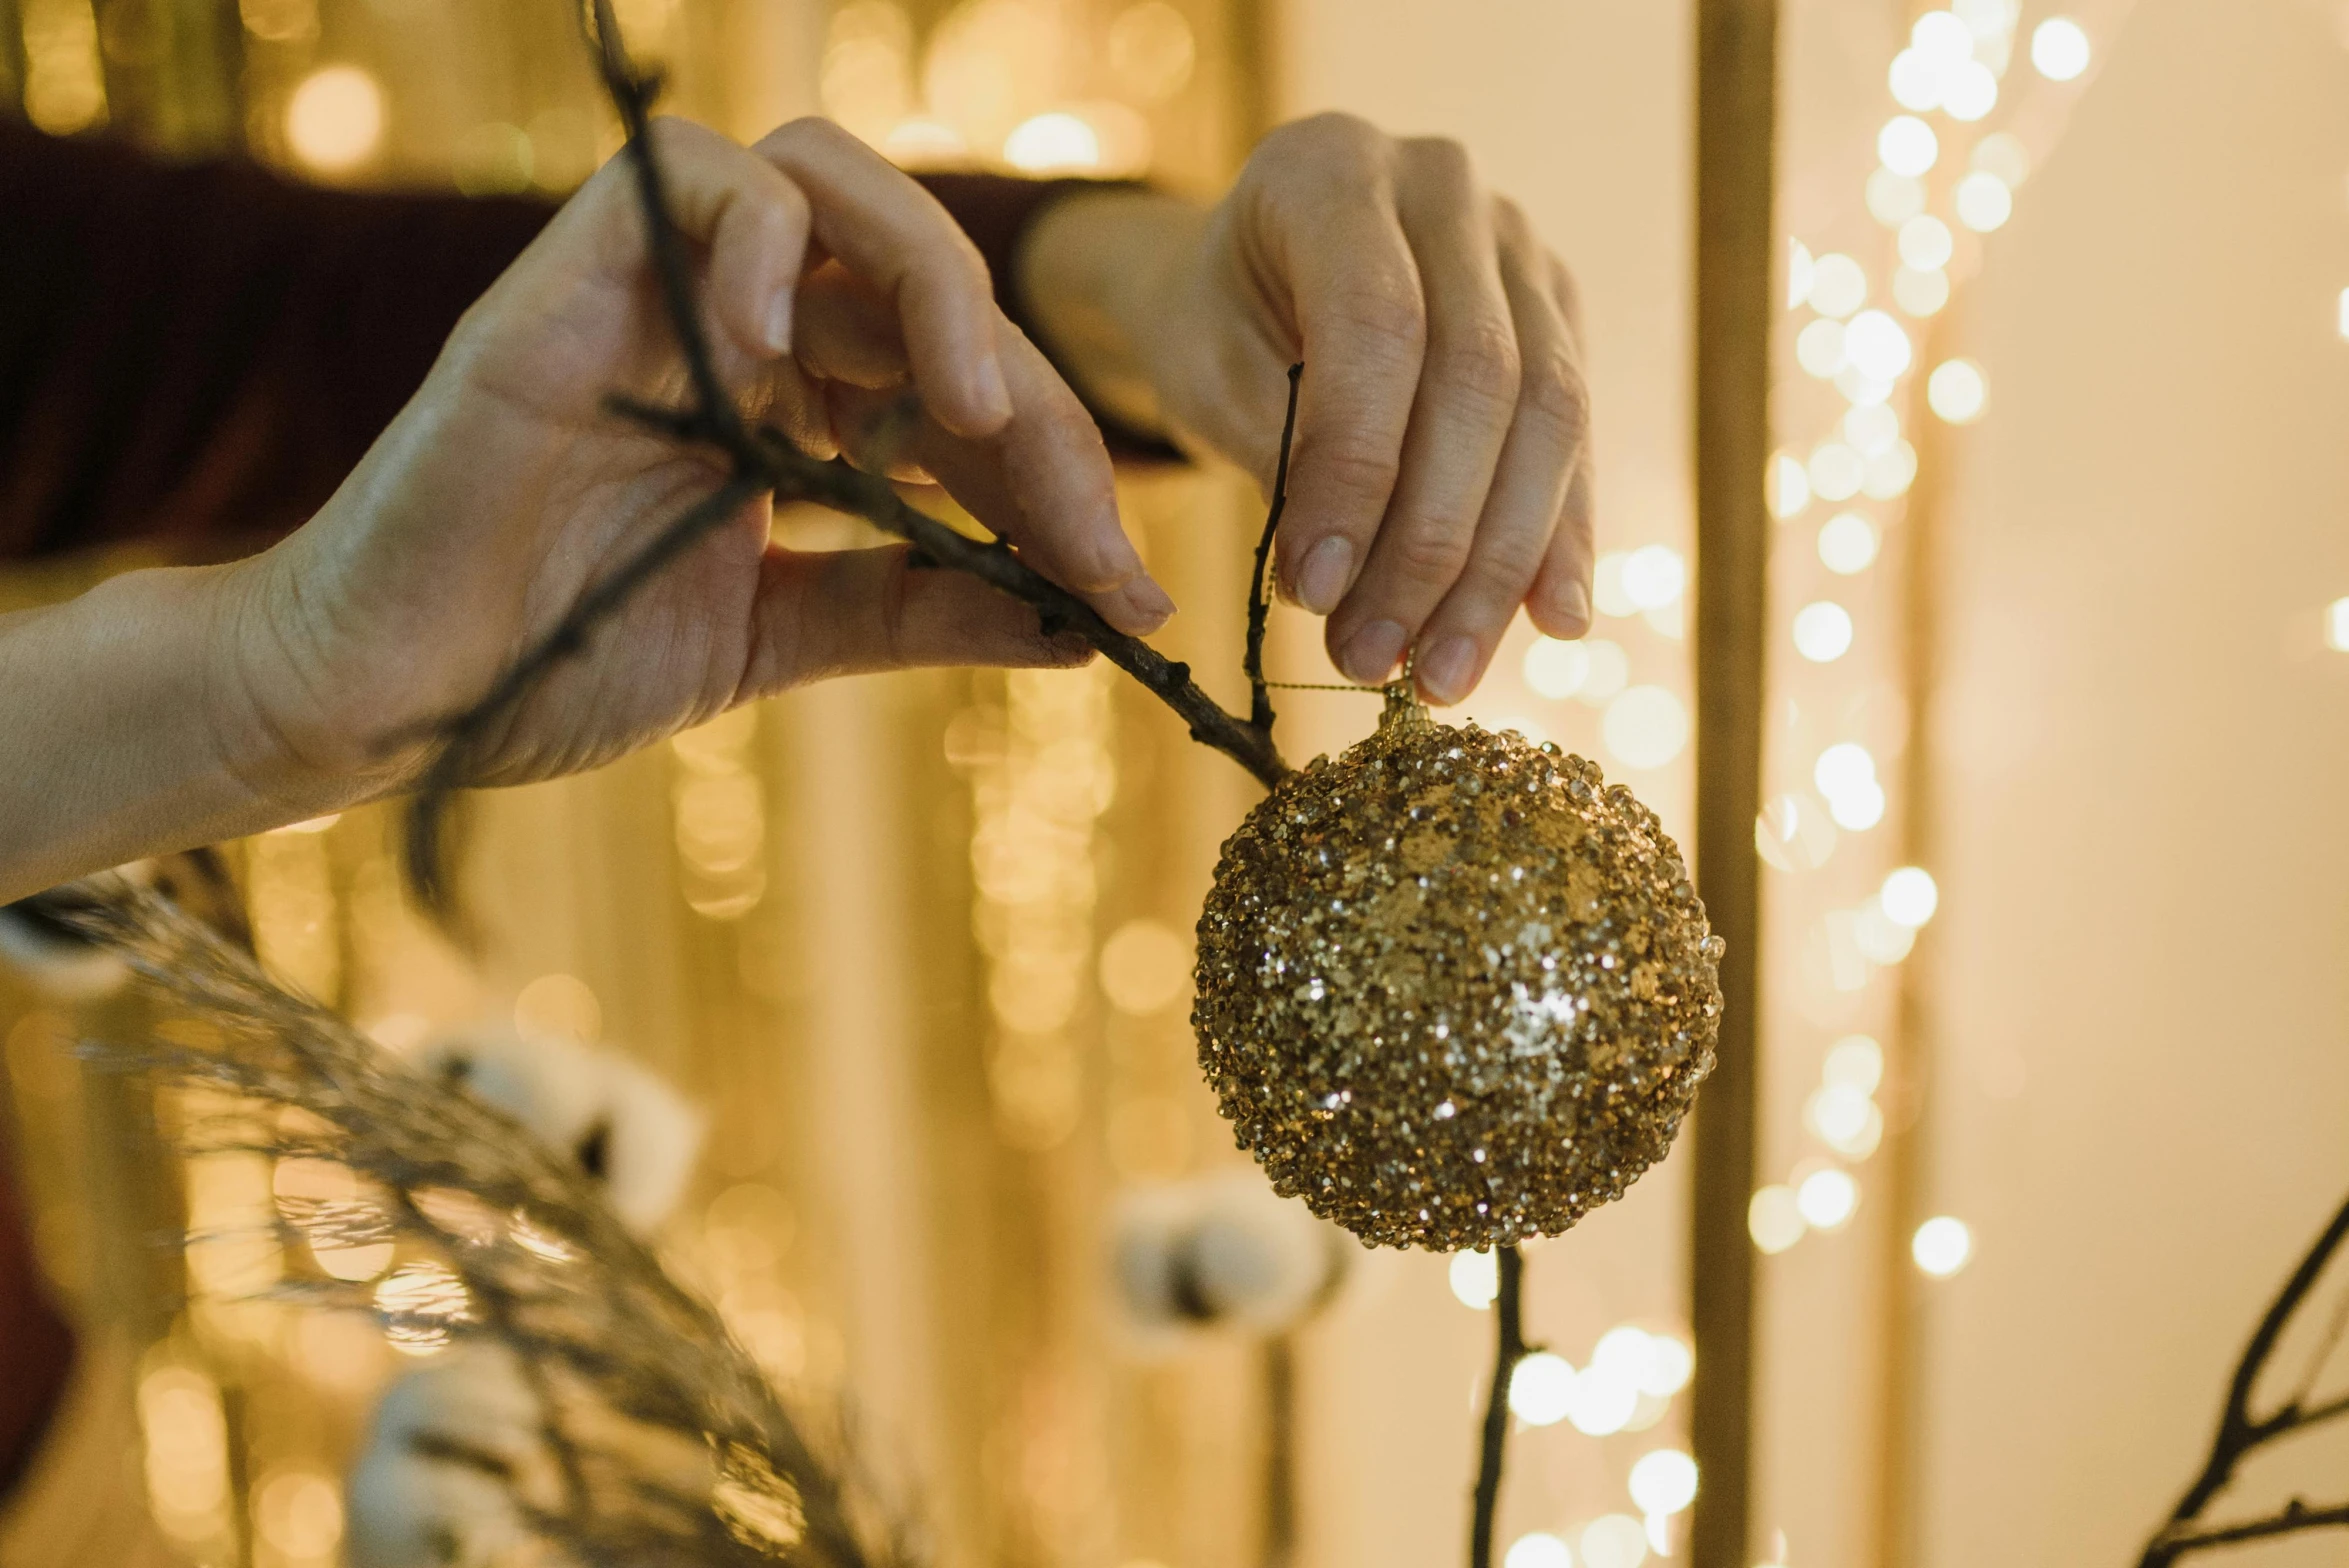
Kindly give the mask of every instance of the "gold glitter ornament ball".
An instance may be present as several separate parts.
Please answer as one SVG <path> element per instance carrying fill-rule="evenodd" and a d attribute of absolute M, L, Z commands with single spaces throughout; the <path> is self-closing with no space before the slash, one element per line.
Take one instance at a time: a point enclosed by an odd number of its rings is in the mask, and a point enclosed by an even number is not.
<path fill-rule="evenodd" d="M 1333 762 L 1324 757 L 1284 780 L 1227 841 L 1199 926 L 1194 1020 L 1202 1065 L 1240 1142 L 1264 1166 L 1276 1189 L 1373 1244 L 1477 1249 L 1563 1231 L 1662 1159 L 1714 1058 L 1721 940 L 1712 935 L 1679 853 L 1652 813 L 1590 762 L 1514 735 L 1440 725 L 1399 685 L 1377 732 Z"/>

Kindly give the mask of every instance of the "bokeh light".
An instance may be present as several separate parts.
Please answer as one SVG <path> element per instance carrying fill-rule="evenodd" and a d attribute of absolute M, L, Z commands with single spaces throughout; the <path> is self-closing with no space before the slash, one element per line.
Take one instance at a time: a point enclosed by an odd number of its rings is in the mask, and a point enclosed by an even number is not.
<path fill-rule="evenodd" d="M 1915 929 L 1927 924 L 1933 917 L 1938 907 L 1938 889 L 1934 878 L 1922 867 L 1904 866 L 1889 873 L 1883 882 L 1879 895 L 1887 916 L 1902 925 Z"/>
<path fill-rule="evenodd" d="M 1887 403 L 1869 403 L 1856 406 L 1847 411 L 1842 421 L 1844 440 L 1864 456 L 1873 457 L 1888 451 L 1897 442 L 1900 432 L 1900 417 Z"/>
<path fill-rule="evenodd" d="M 1667 545 L 1652 544 L 1631 552 L 1622 563 L 1622 589 L 1630 604 L 1640 610 L 1658 609 L 1677 601 L 1685 590 L 1687 570 L 1682 554 Z"/>
<path fill-rule="evenodd" d="M 1954 120 L 1964 123 L 1976 122 L 1987 116 L 1996 105 L 1999 91 L 1996 76 L 1981 62 L 1968 60 L 1953 67 L 1941 85 L 1941 108 Z"/>
<path fill-rule="evenodd" d="M 1581 1535 L 1581 1557 L 1585 1568 L 1639 1568 L 1650 1551 L 1646 1532 L 1640 1520 L 1620 1513 L 1603 1516 L 1586 1526 Z"/>
<path fill-rule="evenodd" d="M 317 171 L 337 173 L 355 169 L 372 157 L 380 144 L 384 122 L 383 94 L 373 75 L 354 65 L 333 65 L 320 68 L 304 78 L 288 99 L 285 122 L 288 143 L 297 160 Z"/>
<path fill-rule="evenodd" d="M 1799 239 L 1790 239 L 1787 278 L 1787 308 L 1791 310 L 1801 308 L 1808 299 L 1815 276 L 1815 262 L 1811 252 Z"/>
<path fill-rule="evenodd" d="M 1818 258 L 1808 296 L 1809 304 L 1823 316 L 1839 319 L 1849 316 L 1866 302 L 1868 283 L 1865 271 L 1857 261 L 1843 253 L 1829 253 Z"/>
<path fill-rule="evenodd" d="M 2042 21 L 2034 30 L 2031 41 L 2030 56 L 2034 67 L 2047 79 L 2060 82 L 2074 80 L 2085 72 L 2091 60 L 2091 45 L 2086 33 L 2077 22 L 2065 17 L 2054 17 Z"/>
<path fill-rule="evenodd" d="M 1508 1395 L 1509 1410 L 1531 1426 L 1546 1427 L 1565 1419 L 1574 1401 L 1577 1375 L 1575 1369 L 1561 1357 L 1550 1352 L 1537 1352 L 1521 1359 L 1511 1374 Z"/>
<path fill-rule="evenodd" d="M 2007 184 L 1996 175 L 1978 171 L 1965 176 L 1959 183 L 1954 193 L 1954 208 L 1959 221 L 1976 232 L 1992 232 L 2003 226 L 2011 216 L 2013 208 L 2012 194 Z"/>
<path fill-rule="evenodd" d="M 1876 529 L 1867 519 L 1855 513 L 1845 512 L 1832 517 L 1821 527 L 1817 541 L 1817 551 L 1822 564 L 1838 575 L 1850 576 L 1865 570 L 1877 557 L 1880 543 Z"/>
<path fill-rule="evenodd" d="M 1014 128 L 1003 143 L 1003 158 L 1014 167 L 1031 174 L 1082 172 L 1100 169 L 1103 161 L 1100 139 L 1094 127 L 1076 115 L 1062 110 L 1035 115 Z"/>
<path fill-rule="evenodd" d="M 1660 686 L 1644 685 L 1628 688 L 1607 705 L 1601 725 L 1602 739 L 1608 751 L 1629 767 L 1644 769 L 1660 768 L 1678 757 L 1688 741 L 1690 724 L 1686 707 L 1676 695 Z"/>
<path fill-rule="evenodd" d="M 1913 115 L 1900 115 L 1888 121 L 1879 133 L 1877 148 L 1882 165 L 1896 174 L 1913 179 L 1922 176 L 1934 166 L 1939 152 L 1938 138 L 1929 125 Z"/>
<path fill-rule="evenodd" d="M 1808 1226 L 1797 1204 L 1794 1190 L 1784 1185 L 1773 1184 L 1759 1189 L 1749 1202 L 1748 1223 L 1749 1236 L 1760 1251 L 1773 1255 L 1789 1249 L 1801 1239 Z"/>
<path fill-rule="evenodd" d="M 1865 187 L 1865 202 L 1870 213 L 1880 224 L 1894 229 L 1924 210 L 1926 203 L 1925 189 L 1921 181 L 1880 166 L 1870 174 Z"/>
<path fill-rule="evenodd" d="M 1498 1296 L 1498 1269 L 1496 1257 L 1491 1252 L 1461 1252 L 1453 1255 L 1448 1266 L 1448 1280 L 1453 1294 L 1464 1305 L 1476 1310 L 1486 1310 Z"/>
<path fill-rule="evenodd" d="M 1859 1186 L 1850 1174 L 1839 1167 L 1827 1167 L 1808 1174 L 1795 1190 L 1795 1202 L 1800 1216 L 1809 1227 L 1832 1232 L 1848 1223 L 1856 1211 L 1859 1201 Z"/>
<path fill-rule="evenodd" d="M 1660 1448 L 1647 1453 L 1633 1463 L 1628 1478 L 1628 1489 L 1633 1502 L 1647 1515 L 1671 1515 L 1687 1508 L 1694 1499 L 1698 1484 L 1698 1467 L 1690 1455 L 1678 1449 Z"/>
<path fill-rule="evenodd" d="M 1924 1221 L 1914 1233 L 1911 1246 L 1912 1258 L 1922 1271 L 1935 1278 L 1947 1278 L 1962 1270 L 1970 1260 L 1973 1252 L 1973 1240 L 1970 1229 L 1963 1221 L 1952 1216 L 1937 1216 Z"/>
<path fill-rule="evenodd" d="M 1936 415 L 1952 424 L 1970 424 L 1979 419 L 1985 410 L 1987 398 L 1986 378 L 1978 363 L 1965 359 L 1952 359 L 1937 366 L 1927 380 L 1927 402 Z"/>
<path fill-rule="evenodd" d="M 1895 303 L 1907 314 L 1913 317 L 1927 317 L 1938 313 L 1947 303 L 1950 296 L 1950 287 L 1946 273 L 1942 271 L 1919 271 L 1902 267 L 1895 273 L 1892 290 Z"/>
<path fill-rule="evenodd" d="M 1580 690 L 1590 674 L 1593 660 L 1582 641 L 1537 637 L 1527 650 L 1522 661 L 1522 673 L 1528 687 L 1540 696 L 1553 700 L 1562 700 L 1573 696 Z"/>
<path fill-rule="evenodd" d="M 1829 1085 L 1849 1088 L 1870 1096 L 1880 1086 L 1883 1070 L 1883 1052 L 1879 1043 L 1868 1035 L 1851 1035 L 1838 1040 L 1828 1051 L 1822 1065 L 1822 1080 Z"/>
<path fill-rule="evenodd" d="M 1897 248 L 1903 264 L 1912 270 L 1929 271 L 1944 268 L 1954 255 L 1954 239 L 1948 227 L 1939 218 L 1921 214 L 1901 226 L 1897 238 Z"/>
<path fill-rule="evenodd" d="M 2328 605 L 2324 613 L 2324 634 L 2326 645 L 2334 651 L 2349 653 L 2349 597 L 2342 597 Z"/>
<path fill-rule="evenodd" d="M 1573 1568 L 1573 1555 L 1567 1543 L 1558 1535 L 1536 1531 L 1522 1536 L 1510 1546 L 1504 1557 L 1504 1568 Z"/>
<path fill-rule="evenodd" d="M 1890 315 L 1880 310 L 1871 309 L 1858 313 L 1845 328 L 1843 348 L 1850 362 L 1872 378 L 1888 381 L 1897 379 L 1911 364 L 1912 350 L 1907 334 Z"/>
<path fill-rule="evenodd" d="M 1801 368 L 1814 377 L 1825 379 L 1833 377 L 1846 364 L 1845 331 L 1841 321 L 1823 317 L 1807 324 L 1796 337 L 1796 359 Z"/>
<path fill-rule="evenodd" d="M 1799 515 L 1810 504 L 1811 492 L 1805 465 L 1790 453 L 1782 452 L 1774 455 L 1769 466 L 1767 478 L 1768 500 L 1774 515 L 1782 520 Z"/>
<path fill-rule="evenodd" d="M 1999 131 L 1985 136 L 1975 145 L 1968 159 L 1970 169 L 1995 177 L 2011 191 L 2021 186 L 2029 176 L 2031 165 L 2029 153 L 2022 141 L 2013 132 Z"/>
<path fill-rule="evenodd" d="M 1850 649 L 1855 634 L 1850 614 L 1834 601 L 1822 600 L 1806 605 L 1793 619 L 1792 636 L 1798 653 L 1812 662 L 1825 663 L 1835 661 Z"/>
<path fill-rule="evenodd" d="M 1811 490 L 1821 498 L 1830 501 L 1844 501 L 1857 494 L 1866 480 L 1866 459 L 1855 449 L 1841 441 L 1822 442 L 1812 453 L 1807 469 Z"/>

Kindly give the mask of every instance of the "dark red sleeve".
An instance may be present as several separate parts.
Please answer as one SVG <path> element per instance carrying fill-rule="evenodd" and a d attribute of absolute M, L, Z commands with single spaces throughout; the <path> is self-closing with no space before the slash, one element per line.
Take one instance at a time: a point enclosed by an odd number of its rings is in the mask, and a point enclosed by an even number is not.
<path fill-rule="evenodd" d="M 104 140 L 58 140 L 0 120 L 0 560 L 144 539 L 187 559 L 239 554 L 299 525 L 322 503 L 419 384 L 457 318 L 539 230 L 553 209 L 542 201 L 328 191 L 294 184 L 246 163 L 166 165 Z M 1032 182 L 976 173 L 922 177 L 980 246 L 1008 314 L 1034 335 L 1013 284 L 1013 258 L 1029 225 L 1049 202 L 1082 182 Z M 1163 444 L 1105 425 L 1113 449 L 1128 457 L 1171 457 Z"/>

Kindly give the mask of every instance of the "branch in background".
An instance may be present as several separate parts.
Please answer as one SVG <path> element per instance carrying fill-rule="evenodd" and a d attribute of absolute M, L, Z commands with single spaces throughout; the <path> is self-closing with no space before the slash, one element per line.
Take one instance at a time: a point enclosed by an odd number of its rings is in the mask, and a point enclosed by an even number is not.
<path fill-rule="evenodd" d="M 622 120 L 664 305 L 688 368 L 691 406 L 665 410 L 615 396 L 613 411 L 678 440 L 714 446 L 729 459 L 729 478 L 719 490 L 680 516 L 635 557 L 589 593 L 476 704 L 441 727 L 441 747 L 409 811 L 406 852 L 408 875 L 423 904 L 445 918 L 451 913 L 444 819 L 454 793 L 473 775 L 476 743 L 527 697 L 550 667 L 583 649 L 599 624 L 704 534 L 763 492 L 783 501 L 811 501 L 864 518 L 911 545 L 926 563 L 969 573 L 1036 609 L 1046 636 L 1074 635 L 1132 675 L 1186 721 L 1191 738 L 1231 756 L 1269 789 L 1290 771 L 1271 738 L 1271 710 L 1261 670 L 1265 560 L 1282 505 L 1300 367 L 1293 368 L 1279 484 L 1256 560 L 1247 661 L 1253 696 L 1250 719 L 1231 716 L 1192 679 L 1189 667 L 1110 627 L 1087 603 L 1036 573 L 1003 541 L 975 541 L 905 503 L 885 478 L 886 463 L 867 474 L 843 460 L 819 461 L 800 452 L 778 431 L 746 425 L 719 378 L 695 302 L 687 253 L 669 208 L 662 171 L 647 131 L 659 78 L 636 71 L 627 57 L 609 0 L 593 0 L 585 18 L 604 85 Z"/>
<path fill-rule="evenodd" d="M 1469 1568 L 1491 1568 L 1495 1518 L 1502 1477 L 1509 1417 L 1508 1395 L 1515 1368 L 1530 1350 L 1522 1335 L 1522 1257 L 1516 1244 L 1500 1246 L 1496 1254 L 1498 1286 L 1495 1302 L 1497 1322 L 1495 1363 L 1484 1416 L 1474 1502 Z"/>
<path fill-rule="evenodd" d="M 2296 1497 L 2275 1515 L 2224 1525 L 2201 1525 L 2201 1513 L 2230 1484 L 2241 1462 L 2259 1447 L 2349 1413 L 2349 1398 L 2337 1398 L 2313 1405 L 2307 1402 L 2315 1381 L 2349 1325 L 2349 1300 L 2333 1314 L 2297 1390 L 2271 1414 L 2255 1418 L 2249 1409 L 2255 1389 L 2289 1323 L 2349 1236 L 2349 1203 L 2344 1203 L 2278 1294 L 2252 1336 L 2237 1367 L 2206 1465 L 2141 1555 L 2140 1568 L 2164 1568 L 2191 1552 L 2316 1528 L 2349 1526 L 2349 1503 L 2312 1509 Z"/>

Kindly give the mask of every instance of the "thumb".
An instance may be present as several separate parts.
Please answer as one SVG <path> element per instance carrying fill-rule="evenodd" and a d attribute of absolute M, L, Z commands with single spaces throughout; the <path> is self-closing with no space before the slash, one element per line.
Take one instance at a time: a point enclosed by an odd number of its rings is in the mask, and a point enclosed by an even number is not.
<path fill-rule="evenodd" d="M 752 645 L 741 696 L 745 700 L 816 680 L 857 673 L 930 666 L 1075 667 L 1090 661 L 1093 650 L 1074 634 L 1046 637 L 1033 608 L 960 571 L 913 565 L 911 551 L 901 546 L 825 553 L 770 551 L 764 560 L 753 610 Z"/>

